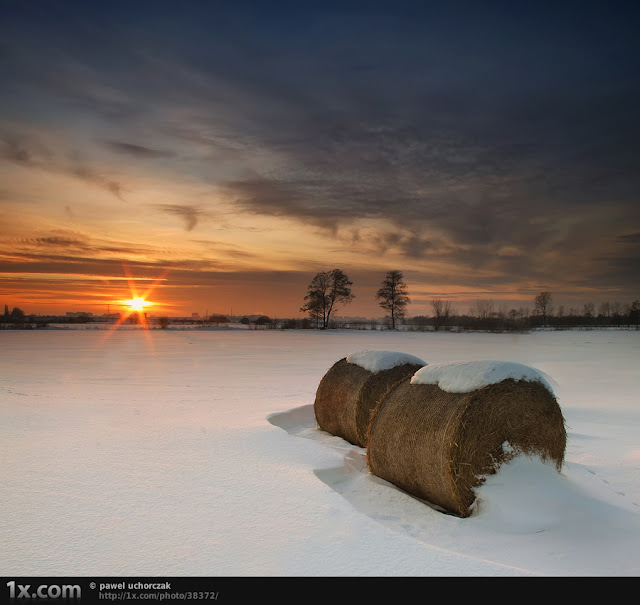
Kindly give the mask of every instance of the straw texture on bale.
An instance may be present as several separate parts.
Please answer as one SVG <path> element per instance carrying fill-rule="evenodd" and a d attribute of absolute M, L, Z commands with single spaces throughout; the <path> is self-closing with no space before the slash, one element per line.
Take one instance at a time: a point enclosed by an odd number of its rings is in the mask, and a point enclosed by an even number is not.
<path fill-rule="evenodd" d="M 384 370 L 373 372 L 357 364 L 348 362 L 346 357 L 334 364 L 322 378 L 317 389 L 314 405 L 315 415 L 319 428 L 333 435 L 338 436 L 357 446 L 366 447 L 367 430 L 372 412 L 391 390 L 403 380 L 409 381 L 412 375 L 423 366 L 417 364 L 406 363 Z"/>
<path fill-rule="evenodd" d="M 448 392 L 433 384 L 411 384 L 410 380 L 399 384 L 372 415 L 368 432 L 367 461 L 371 473 L 392 483 L 408 493 L 457 516 L 468 517 L 472 512 L 476 497 L 474 489 L 483 483 L 485 477 L 496 472 L 501 464 L 519 454 L 538 456 L 544 461 L 553 461 L 560 472 L 564 458 L 566 439 L 564 419 L 554 394 L 539 382 L 509 378 L 495 384 L 487 385 L 470 392 Z"/>

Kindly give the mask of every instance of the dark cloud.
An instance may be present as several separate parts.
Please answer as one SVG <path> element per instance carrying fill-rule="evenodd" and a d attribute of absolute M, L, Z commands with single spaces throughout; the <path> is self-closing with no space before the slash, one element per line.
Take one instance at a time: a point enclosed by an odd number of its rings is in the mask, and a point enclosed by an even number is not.
<path fill-rule="evenodd" d="M 126 155 L 127 155 L 142 159 L 147 158 L 153 159 L 174 157 L 176 155 L 172 152 L 153 149 L 145 146 L 119 141 L 106 141 L 105 145 L 113 151 Z"/>
<path fill-rule="evenodd" d="M 232 270 L 224 263 L 208 259 L 173 258 L 169 260 L 158 258 L 151 260 L 127 260 L 125 264 L 120 259 L 102 258 L 92 255 L 38 254 L 27 252 L 13 252 L 10 264 L 1 258 L 2 269 L 6 276 L 7 284 L 12 280 L 11 275 L 26 273 L 43 277 L 35 281 L 44 284 L 48 276 L 57 274 L 70 277 L 99 276 L 105 281 L 126 279 L 150 281 L 157 280 L 165 281 L 173 287 L 213 287 L 225 285 L 250 288 L 251 284 L 260 289 L 268 288 L 293 287 L 303 292 L 305 283 L 313 277 L 313 273 L 301 271 L 290 271 Z"/>
<path fill-rule="evenodd" d="M 154 260 L 131 260 L 134 254 L 133 250 L 128 250 L 130 256 L 126 262 L 119 258 L 103 258 L 98 255 L 99 250 L 92 250 L 92 254 L 46 254 L 30 252 L 12 252 L 4 255 L 12 261 L 2 269 L 8 274 L 19 273 L 29 273 L 36 274 L 40 273 L 68 275 L 93 275 L 105 278 L 121 278 L 130 274 L 136 278 L 147 278 L 156 277 L 164 271 L 176 269 L 182 271 L 193 271 L 194 275 L 201 271 L 220 269 L 222 265 L 214 261 L 175 258 L 169 261 L 161 258 Z"/>
<path fill-rule="evenodd" d="M 74 259 L 81 263 L 88 261 L 93 255 L 96 259 L 114 255 L 118 258 L 122 257 L 126 258 L 152 254 L 163 256 L 163 249 L 146 247 L 139 244 L 127 242 L 114 242 L 102 240 L 80 233 L 64 230 L 60 230 L 38 236 L 18 239 L 11 245 L 4 248 L 3 252 L 7 257 L 24 258 L 33 257 L 33 263 L 38 259 L 58 259 L 63 258 L 70 261 Z"/>
<path fill-rule="evenodd" d="M 105 190 L 122 201 L 127 188 L 120 182 L 105 175 L 99 170 L 86 164 L 77 152 L 71 150 L 69 158 L 64 158 L 57 155 L 35 137 L 13 132 L 15 133 L 0 133 L 0 158 L 22 166 L 68 175 Z"/>
<path fill-rule="evenodd" d="M 185 224 L 185 230 L 192 231 L 197 226 L 199 219 L 207 215 L 204 211 L 191 205 L 165 204 L 156 204 L 153 206 L 164 213 L 176 216 L 183 220 Z"/>
<path fill-rule="evenodd" d="M 225 242 L 206 240 L 193 240 L 202 245 L 207 249 L 219 254 L 234 258 L 243 259 L 254 259 L 258 257 L 258 255 L 246 251 L 238 246 L 230 245 Z"/>
<path fill-rule="evenodd" d="M 28 167 L 39 167 L 51 160 L 51 154 L 46 147 L 38 143 L 31 138 L 7 132 L 0 132 L 0 158 L 13 163 Z"/>
<path fill-rule="evenodd" d="M 126 190 L 125 186 L 121 183 L 115 180 L 106 177 L 98 171 L 86 165 L 76 164 L 69 167 L 68 173 L 88 183 L 101 188 L 110 193 L 122 201 L 124 201 L 124 194 Z"/>
<path fill-rule="evenodd" d="M 59 248 L 59 247 L 85 249 L 89 248 L 88 238 L 71 237 L 67 236 L 52 235 L 50 236 L 39 237 L 32 240 L 35 245 Z"/>
<path fill-rule="evenodd" d="M 621 235 L 617 237 L 617 241 L 627 244 L 640 244 L 640 232 L 631 234 Z"/>

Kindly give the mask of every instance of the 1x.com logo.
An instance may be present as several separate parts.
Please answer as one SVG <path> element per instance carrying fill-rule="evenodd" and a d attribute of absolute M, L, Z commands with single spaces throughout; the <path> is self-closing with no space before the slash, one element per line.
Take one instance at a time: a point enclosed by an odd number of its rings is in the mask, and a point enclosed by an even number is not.
<path fill-rule="evenodd" d="M 45 584 L 32 588 L 31 584 L 16 584 L 15 581 L 11 581 L 6 584 L 9 590 L 9 598 L 13 599 L 20 598 L 49 598 L 54 599 L 61 598 L 66 599 L 81 598 L 81 587 L 78 585 L 57 585 L 53 584 L 49 585 Z"/>

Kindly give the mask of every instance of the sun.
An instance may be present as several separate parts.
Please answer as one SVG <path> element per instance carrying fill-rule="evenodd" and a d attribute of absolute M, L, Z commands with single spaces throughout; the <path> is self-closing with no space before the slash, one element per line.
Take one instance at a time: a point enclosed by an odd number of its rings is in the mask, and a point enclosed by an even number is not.
<path fill-rule="evenodd" d="M 123 302 L 128 305 L 133 312 L 140 312 L 144 310 L 144 308 L 154 303 L 147 301 L 141 297 L 133 297 L 135 298 Z"/>
<path fill-rule="evenodd" d="M 124 308 L 123 312 L 118 313 L 118 317 L 113 326 L 113 332 L 126 322 L 133 324 L 138 324 L 145 330 L 149 329 L 149 324 L 147 318 L 146 308 L 151 306 L 155 308 L 164 306 L 162 303 L 148 301 L 147 298 L 158 284 L 166 279 L 167 270 L 153 282 L 151 286 L 143 293 L 139 293 L 136 286 L 136 280 L 130 273 L 127 263 L 123 261 L 123 269 L 129 284 L 130 298 L 125 300 L 117 300 L 110 303 Z"/>

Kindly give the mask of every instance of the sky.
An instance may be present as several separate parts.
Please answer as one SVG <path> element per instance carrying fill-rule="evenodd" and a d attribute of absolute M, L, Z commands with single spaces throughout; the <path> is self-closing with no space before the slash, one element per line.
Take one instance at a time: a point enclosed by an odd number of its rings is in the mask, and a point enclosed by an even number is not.
<path fill-rule="evenodd" d="M 640 297 L 638 266 L 640 259 L 640 50 L 637 35 L 640 19 L 629 3 L 593 3 L 361 2 L 58 2 L 1 0 L 0 31 L 0 303 L 31 313 L 114 312 L 136 294 L 155 303 L 148 312 L 173 315 L 262 313 L 276 317 L 299 317 L 307 286 L 317 272 L 339 268 L 352 279 L 355 299 L 338 314 L 370 317 L 384 314 L 373 297 L 388 270 L 402 270 L 411 300 L 408 315 L 432 314 L 432 298 L 446 298 L 460 313 L 482 298 L 511 307 L 530 306 L 539 291 L 551 291 L 555 304 L 580 307 L 586 302 L 615 301 L 627 304 Z"/>

